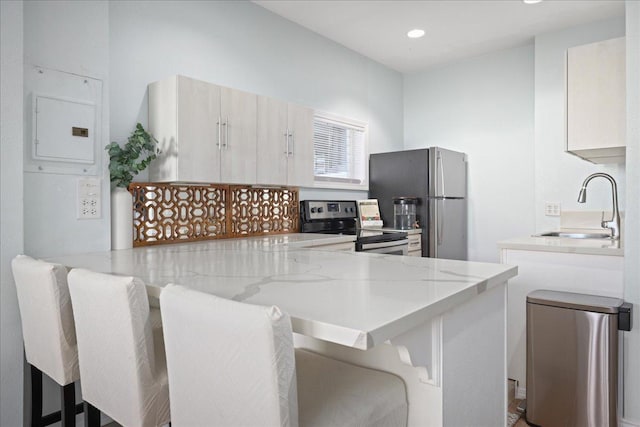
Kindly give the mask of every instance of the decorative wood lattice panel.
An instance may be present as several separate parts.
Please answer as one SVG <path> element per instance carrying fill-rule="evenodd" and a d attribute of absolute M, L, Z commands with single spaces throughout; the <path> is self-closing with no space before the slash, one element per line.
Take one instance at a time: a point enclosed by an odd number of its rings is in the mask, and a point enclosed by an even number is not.
<path fill-rule="evenodd" d="M 133 196 L 133 206 L 134 246 L 139 246 L 257 235 L 297 232 L 299 227 L 298 188 L 260 188 L 245 186 L 214 184 L 199 184 L 195 185 L 160 183 L 131 183 L 129 189 Z"/>
<path fill-rule="evenodd" d="M 256 187 L 230 186 L 231 196 L 231 233 L 237 236 L 242 236 L 297 232 L 299 228 L 299 216 L 298 193 L 297 189 L 268 187 L 262 188 Z"/>
<path fill-rule="evenodd" d="M 220 185 L 179 185 L 152 183 L 133 183 L 128 187 L 133 196 L 134 246 L 165 243 L 204 240 L 227 237 L 228 228 L 226 219 L 228 186 Z"/>

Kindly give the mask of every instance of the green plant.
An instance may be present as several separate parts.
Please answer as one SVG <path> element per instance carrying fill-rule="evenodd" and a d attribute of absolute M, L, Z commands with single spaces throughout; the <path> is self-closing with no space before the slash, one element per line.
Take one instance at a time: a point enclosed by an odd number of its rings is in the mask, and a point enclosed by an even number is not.
<path fill-rule="evenodd" d="M 134 176 L 145 169 L 157 156 L 160 152 L 157 147 L 157 140 L 143 128 L 141 124 L 137 123 L 136 127 L 128 139 L 127 143 L 122 147 L 116 142 L 112 142 L 105 147 L 109 154 L 110 160 L 109 166 L 111 185 L 112 190 L 117 187 L 127 188 Z"/>

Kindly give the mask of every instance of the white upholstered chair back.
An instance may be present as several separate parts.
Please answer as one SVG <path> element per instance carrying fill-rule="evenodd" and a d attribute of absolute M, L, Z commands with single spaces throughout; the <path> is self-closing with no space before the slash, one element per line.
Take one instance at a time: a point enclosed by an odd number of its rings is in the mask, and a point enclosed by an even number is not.
<path fill-rule="evenodd" d="M 28 362 L 42 371 L 61 385 L 67 385 L 79 379 L 78 357 L 73 312 L 67 282 L 67 271 L 64 266 L 37 260 L 25 255 L 18 255 L 12 262 L 12 269 L 15 282 L 22 323 L 22 328 L 26 357 Z"/>
<path fill-rule="evenodd" d="M 181 286 L 169 285 L 163 289 L 160 299 L 169 377 L 172 425 L 176 427 L 204 425 L 220 426 L 298 426 L 298 411 L 294 352 L 290 318 L 276 307 L 264 307 L 235 302 L 188 289 Z"/>
<path fill-rule="evenodd" d="M 154 343 L 149 315 L 149 304 L 144 283 L 137 278 L 103 274 L 81 269 L 73 269 L 68 277 L 77 331 L 83 399 L 96 407 L 124 426 L 158 426 L 169 422 L 169 411 L 168 392 L 166 385 L 166 371 L 162 343 Z"/>

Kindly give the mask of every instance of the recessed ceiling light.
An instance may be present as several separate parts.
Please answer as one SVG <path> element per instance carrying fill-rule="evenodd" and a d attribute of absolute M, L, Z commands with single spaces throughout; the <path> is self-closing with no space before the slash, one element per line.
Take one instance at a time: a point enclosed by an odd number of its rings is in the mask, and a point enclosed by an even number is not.
<path fill-rule="evenodd" d="M 408 37 L 411 38 L 419 38 L 425 35 L 425 31 L 421 29 L 411 29 L 407 34 Z"/>
<path fill-rule="evenodd" d="M 529 4 L 536 4 L 542 2 L 542 0 L 521 0 L 524 2 L 522 3 Z"/>

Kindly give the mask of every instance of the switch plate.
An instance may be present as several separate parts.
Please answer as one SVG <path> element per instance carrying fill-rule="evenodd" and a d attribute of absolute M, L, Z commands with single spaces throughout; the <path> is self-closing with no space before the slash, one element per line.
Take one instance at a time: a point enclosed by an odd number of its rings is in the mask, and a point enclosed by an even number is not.
<path fill-rule="evenodd" d="M 77 219 L 96 219 L 101 218 L 101 189 L 100 180 L 97 178 L 79 178 L 77 186 Z"/>
<path fill-rule="evenodd" d="M 545 202 L 545 216 L 560 216 L 561 210 L 561 203 Z"/>

